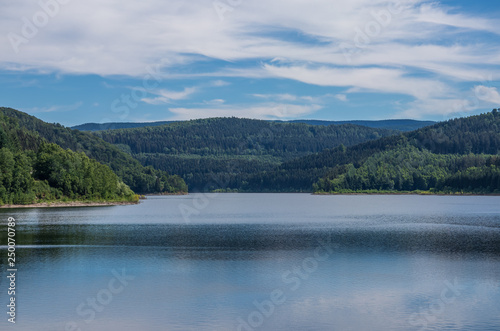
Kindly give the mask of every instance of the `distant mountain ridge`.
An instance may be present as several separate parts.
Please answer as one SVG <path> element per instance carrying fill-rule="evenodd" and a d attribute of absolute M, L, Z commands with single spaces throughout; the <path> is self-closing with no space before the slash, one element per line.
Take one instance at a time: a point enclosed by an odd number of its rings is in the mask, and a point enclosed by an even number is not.
<path fill-rule="evenodd" d="M 122 181 L 137 192 L 187 192 L 186 182 L 190 191 L 347 193 L 354 192 L 402 192 L 500 194 L 500 112 L 496 109 L 488 113 L 441 122 L 408 132 L 350 124 L 324 125 L 329 121 L 315 121 L 311 124 L 244 119 L 233 117 L 204 119 L 166 123 L 167 125 L 87 132 L 66 128 L 58 124 L 50 124 L 11 108 L 0 108 L 0 148 L 3 154 L 0 158 L 0 201 L 27 201 L 49 190 L 54 197 L 58 196 L 58 187 L 67 188 L 70 198 L 74 185 L 64 171 L 59 175 L 48 175 L 56 184 L 53 191 L 44 184 L 47 160 L 52 160 L 57 164 L 70 159 L 69 166 L 88 163 L 81 152 L 110 167 Z M 30 188 L 26 194 L 18 187 L 23 178 Z M 44 142 L 55 143 L 61 147 L 44 148 Z M 30 178 L 32 162 L 37 177 Z M 394 123 L 405 124 L 403 120 L 389 120 Z M 68 174 L 80 174 L 78 168 Z"/>
<path fill-rule="evenodd" d="M 377 191 L 384 190 L 393 191 L 434 190 L 447 192 L 498 193 L 500 189 L 500 113 L 495 109 L 488 113 L 441 122 L 415 131 L 369 141 L 352 146 L 342 146 L 290 160 L 283 163 L 274 170 L 262 172 L 246 179 L 244 190 L 251 191 L 274 189 L 278 188 L 283 191 L 307 191 L 328 192 L 373 190 Z"/>
<path fill-rule="evenodd" d="M 177 122 L 178 121 L 160 121 L 156 122 L 120 122 L 98 123 L 87 123 L 71 127 L 71 129 L 74 129 L 82 131 L 99 131 L 121 129 L 129 129 L 145 127 L 152 126 L 152 127 L 156 126 L 160 126 Z"/>
<path fill-rule="evenodd" d="M 497 193 L 500 186 L 500 126 L 498 110 L 489 113 L 441 122 L 415 130 L 405 132 L 350 124 L 327 125 L 319 120 L 312 124 L 230 118 L 217 118 L 177 122 L 162 126 L 100 131 L 93 134 L 117 146 L 137 159 L 144 165 L 180 175 L 194 191 L 208 191 L 217 190 L 247 192 L 312 192 L 407 191 Z"/>
<path fill-rule="evenodd" d="M 301 120 L 291 120 L 287 121 L 275 120 L 269 122 L 288 123 L 301 123 L 310 125 L 323 126 L 334 125 L 351 124 L 374 128 L 387 129 L 401 131 L 412 131 L 437 123 L 433 121 L 423 121 L 407 119 L 372 120 L 361 120 L 339 121 L 317 120 L 312 120 L 305 119 Z M 156 122 L 120 122 L 98 123 L 87 123 L 71 127 L 72 129 L 76 129 L 82 131 L 97 131 L 121 129 L 125 129 L 160 126 L 173 123 L 185 122 L 183 121 L 158 121 Z"/>
<path fill-rule="evenodd" d="M 352 124 L 374 128 L 386 129 L 402 131 L 412 131 L 428 126 L 438 123 L 433 121 L 423 121 L 408 119 L 389 119 L 387 120 L 360 120 L 338 121 L 312 120 L 291 120 L 285 122 L 292 123 L 302 123 L 312 125 L 321 125 L 325 126 L 332 125 Z"/>
<path fill-rule="evenodd" d="M 227 118 L 211 118 L 177 122 L 162 126 L 96 131 L 91 133 L 118 147 L 138 160 L 145 166 L 149 166 L 175 174 L 180 175 L 192 190 L 203 190 L 210 182 L 212 177 L 227 174 L 236 182 L 242 182 L 245 176 L 258 171 L 270 170 L 284 161 L 318 152 L 341 145 L 348 146 L 401 133 L 399 131 L 348 124 L 326 126 L 279 122 L 226 117 Z M 228 169 L 228 165 L 234 166 L 234 170 Z"/>

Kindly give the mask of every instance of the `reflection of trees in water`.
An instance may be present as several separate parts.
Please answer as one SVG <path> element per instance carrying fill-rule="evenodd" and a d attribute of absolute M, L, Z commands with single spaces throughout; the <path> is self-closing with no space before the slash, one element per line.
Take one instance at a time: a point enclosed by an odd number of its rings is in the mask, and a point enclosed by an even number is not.
<path fill-rule="evenodd" d="M 293 225 L 237 224 L 187 225 L 157 224 L 132 225 L 116 224 L 111 225 L 93 224 L 36 224 L 17 227 L 16 242 L 19 248 L 18 252 L 20 259 L 25 249 L 32 259 L 38 256 L 43 259 L 57 258 L 67 253 L 71 249 L 80 249 L 82 245 L 89 248 L 103 246 L 114 249 L 121 248 L 148 249 L 153 256 L 161 255 L 166 250 L 180 258 L 200 257 L 204 255 L 216 256 L 223 251 L 255 252 L 285 250 L 308 250 L 317 248 L 321 243 L 331 246 L 334 251 L 354 250 L 408 252 L 461 253 L 500 253 L 500 232 L 485 223 L 492 223 L 483 218 L 483 227 L 461 226 L 465 220 L 455 220 L 453 225 L 436 224 L 427 218 L 428 225 L 423 223 L 417 226 L 390 225 L 380 226 L 363 225 L 335 227 L 324 225 L 314 227 Z M 0 230 L 2 242 L 6 242 L 6 227 L 2 225 Z M 252 258 L 253 254 L 243 254 L 242 258 Z M 36 249 L 27 249 L 22 246 L 36 246 Z"/>

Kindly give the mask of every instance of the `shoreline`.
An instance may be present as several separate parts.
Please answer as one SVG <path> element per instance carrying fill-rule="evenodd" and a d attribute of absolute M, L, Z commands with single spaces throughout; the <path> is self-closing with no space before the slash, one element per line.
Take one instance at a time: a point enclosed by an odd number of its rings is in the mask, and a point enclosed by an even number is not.
<path fill-rule="evenodd" d="M 431 196 L 500 196 L 500 193 L 443 193 L 435 192 L 437 193 L 425 192 L 420 192 L 416 191 L 414 192 L 314 192 L 310 194 L 315 195 L 408 195 Z"/>
<path fill-rule="evenodd" d="M 181 194 L 147 194 L 146 197 L 151 196 L 169 196 L 195 194 L 298 194 L 323 195 L 409 195 L 432 196 L 500 196 L 500 193 L 447 193 L 439 192 L 417 191 L 406 191 L 384 192 L 385 191 L 377 192 L 311 192 L 257 192 L 253 191 L 245 192 L 215 192 L 197 192 Z"/>
<path fill-rule="evenodd" d="M 94 202 L 74 201 L 69 202 L 46 202 L 30 204 L 22 205 L 1 205 L 0 209 L 11 209 L 34 208 L 54 208 L 75 207 L 94 207 L 107 206 L 130 205 L 135 205 L 140 203 L 138 202 Z"/>
<path fill-rule="evenodd" d="M 149 196 L 176 196 L 189 195 L 189 192 L 180 192 L 176 193 L 157 193 L 145 194 L 141 195 L 144 196 L 147 198 Z"/>

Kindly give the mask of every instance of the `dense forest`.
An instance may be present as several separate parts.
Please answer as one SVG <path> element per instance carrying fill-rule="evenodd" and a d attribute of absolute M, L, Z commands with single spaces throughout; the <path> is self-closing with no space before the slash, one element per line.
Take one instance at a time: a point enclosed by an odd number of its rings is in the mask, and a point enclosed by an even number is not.
<path fill-rule="evenodd" d="M 321 192 L 329 192 L 371 190 L 398 191 L 428 190 L 438 192 L 499 193 L 500 188 L 498 180 L 498 156 L 500 152 L 500 115 L 496 109 L 489 113 L 465 118 L 455 119 L 393 137 L 388 137 L 346 148 L 342 147 L 331 149 L 287 162 L 271 173 L 262 173 L 256 176 L 251 183 L 256 186 L 261 185 L 270 177 L 275 179 L 274 185 L 286 188 L 308 190 L 310 186 L 319 177 L 323 177 L 314 186 L 314 190 Z"/>
<path fill-rule="evenodd" d="M 152 167 L 180 175 L 186 182 L 191 190 L 214 190 L 219 185 L 212 183 L 221 177 L 227 177 L 229 188 L 241 188 L 251 175 L 263 171 L 271 171 L 285 161 L 325 150 L 342 144 L 348 146 L 396 134 L 395 130 L 376 129 L 349 124 L 324 126 L 317 126 L 295 123 L 296 124 L 234 118 L 213 118 L 172 123 L 162 126 L 112 130 L 94 132 L 95 135 L 110 143 L 114 144 L 140 161 L 143 165 Z"/>
<path fill-rule="evenodd" d="M 176 193 L 189 191 L 290 192 L 344 193 L 349 192 L 409 192 L 416 191 L 442 193 L 500 193 L 500 115 L 496 109 L 489 113 L 446 121 L 408 132 L 370 128 L 351 124 L 325 126 L 231 118 L 217 118 L 168 123 L 162 126 L 100 131 L 92 133 L 69 129 L 57 124 L 49 124 L 13 109 L 0 107 L 0 203 L 27 203 L 31 201 L 62 199 L 130 199 L 133 195 L 132 190 L 141 193 Z"/>
<path fill-rule="evenodd" d="M 230 118 L 220 118 L 171 123 L 163 126 L 120 130 L 99 131 L 95 134 L 137 158 L 142 164 L 181 175 L 194 191 L 292 192 L 415 191 L 489 193 L 498 193 L 498 155 L 500 148 L 500 124 L 497 110 L 486 114 L 455 119 L 425 127 L 409 132 L 380 130 L 348 124 L 327 126 L 271 122 Z"/>
<path fill-rule="evenodd" d="M 110 167 L 124 183 L 128 185 L 134 192 L 142 194 L 151 193 L 172 193 L 187 192 L 188 188 L 184 181 L 178 176 L 170 174 L 164 171 L 144 166 L 130 155 L 124 152 L 118 147 L 108 143 L 90 133 L 70 129 L 57 124 L 46 123 L 34 117 L 10 108 L 0 108 L 0 112 L 4 119 L 14 119 L 19 129 L 14 135 L 20 149 L 25 150 L 38 150 L 42 141 L 56 144 L 64 149 L 69 149 L 76 152 L 82 152 L 90 158 Z"/>
<path fill-rule="evenodd" d="M 277 157 L 281 159 L 290 159 L 300 156 L 321 151 L 341 144 L 348 145 L 354 145 L 365 141 L 395 134 L 395 131 L 381 129 L 375 130 L 370 128 L 348 124 L 327 126 L 315 126 L 303 124 L 290 124 L 269 122 L 260 120 L 233 118 L 211 118 L 174 123 L 157 127 L 146 127 L 142 128 L 110 130 L 95 132 L 95 135 L 113 144 L 126 145 L 132 154 L 151 153 L 159 153 L 173 155 L 198 155 L 202 156 L 211 155 L 219 156 L 224 155 L 246 155 L 257 156 L 264 155 Z"/>
<path fill-rule="evenodd" d="M 339 121 L 310 120 L 295 120 L 285 121 L 288 123 L 302 123 L 312 125 L 322 125 L 326 126 L 331 125 L 351 124 L 363 126 L 372 128 L 381 129 L 385 129 L 401 131 L 413 131 L 431 125 L 436 124 L 436 122 L 430 121 L 424 121 L 405 119 L 392 119 L 390 120 L 361 120 Z"/>
<path fill-rule="evenodd" d="M 327 126 L 331 125 L 352 124 L 373 128 L 403 131 L 411 131 L 434 124 L 436 122 L 428 121 L 423 121 L 403 119 L 381 120 L 361 120 L 339 121 L 315 120 L 302 120 L 291 120 L 287 121 L 275 120 L 271 120 L 268 122 L 289 123 L 299 123 L 311 125 Z M 176 121 L 159 121 L 155 122 L 120 122 L 98 123 L 88 123 L 75 126 L 71 128 L 83 131 L 97 131 L 119 129 L 137 128 L 155 126 L 161 126 L 172 123 L 176 123 Z"/>
<path fill-rule="evenodd" d="M 453 154 L 436 154 L 424 149 L 420 149 L 409 144 L 370 156 L 360 167 L 355 167 L 352 163 L 337 167 L 329 173 L 327 177 L 321 179 L 314 186 L 316 192 L 339 192 L 380 191 L 423 191 L 450 192 L 496 193 L 500 186 L 500 156 L 496 156 L 481 154 L 469 154 L 465 155 Z"/>
<path fill-rule="evenodd" d="M 73 200 L 86 201 L 137 201 L 138 198 L 130 188 L 120 180 L 116 174 L 107 166 L 87 157 L 84 153 L 78 153 L 47 142 L 36 133 L 21 127 L 17 119 L 7 117 L 0 113 L 0 205 L 7 204 L 28 204 L 40 202 L 65 201 Z M 35 148 L 23 148 L 27 145 L 31 145 Z"/>

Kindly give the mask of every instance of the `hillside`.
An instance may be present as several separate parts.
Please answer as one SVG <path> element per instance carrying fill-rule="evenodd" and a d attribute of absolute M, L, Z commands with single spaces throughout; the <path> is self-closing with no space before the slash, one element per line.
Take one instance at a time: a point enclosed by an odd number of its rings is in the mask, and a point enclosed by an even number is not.
<path fill-rule="evenodd" d="M 269 122 L 286 123 L 299 123 L 311 125 L 327 126 L 332 125 L 351 124 L 369 127 L 371 128 L 404 131 L 411 131 L 434 124 L 436 123 L 432 121 L 423 121 L 403 119 L 396 119 L 392 120 L 362 120 L 340 121 L 314 120 L 309 120 L 271 121 Z M 98 131 L 120 129 L 138 128 L 152 126 L 160 126 L 171 123 L 175 123 L 178 121 L 159 121 L 155 122 L 121 122 L 99 123 L 88 123 L 75 126 L 71 128 L 83 131 Z"/>
<path fill-rule="evenodd" d="M 430 121 L 423 121 L 404 119 L 395 119 L 391 120 L 361 120 L 339 121 L 306 120 L 296 120 L 286 121 L 289 123 L 302 123 L 312 125 L 321 125 L 325 126 L 332 125 L 351 124 L 369 127 L 379 129 L 385 129 L 401 131 L 413 131 L 431 125 L 436 124 L 436 122 Z"/>
<path fill-rule="evenodd" d="M 241 188 L 249 175 L 262 171 L 270 171 L 283 162 L 340 145 L 351 146 L 362 142 L 396 134 L 396 131 L 371 128 L 349 124 L 324 126 L 317 126 L 295 123 L 284 123 L 234 118 L 213 118 L 171 123 L 164 126 L 100 131 L 93 134 L 108 142 L 114 144 L 137 159 L 144 165 L 181 175 L 191 190 L 207 190 L 216 189 L 218 185 L 212 183 L 222 176 L 231 181 L 230 188 Z"/>
<path fill-rule="evenodd" d="M 125 129 L 138 128 L 152 126 L 161 126 L 166 124 L 175 123 L 175 121 L 159 121 L 155 122 L 119 122 L 97 123 L 87 123 L 71 127 L 73 129 L 83 131 L 98 131 L 120 129 Z"/>
<path fill-rule="evenodd" d="M 18 143 L 20 149 L 37 151 L 43 141 L 56 144 L 64 149 L 69 149 L 76 152 L 82 152 L 90 158 L 110 167 L 124 183 L 137 193 L 167 193 L 186 192 L 187 188 L 184 182 L 180 177 L 149 167 L 145 167 L 132 157 L 118 148 L 89 133 L 63 127 L 59 124 L 49 124 L 22 112 L 9 108 L 0 108 L 0 113 L 5 119 L 12 120 L 18 125 L 20 129 L 14 138 Z"/>
<path fill-rule="evenodd" d="M 498 193 L 500 189 L 500 116 L 498 111 L 439 123 L 409 132 L 370 128 L 351 124 L 331 125 L 326 126 L 232 118 L 217 118 L 175 122 L 159 126 L 109 130 L 90 133 L 66 128 L 58 124 L 49 124 L 21 112 L 7 108 L 0 108 L 2 127 L 0 131 L 0 146 L 6 163 L 1 165 L 13 173 L 33 173 L 33 178 L 25 183 L 28 200 L 47 189 L 51 198 L 62 197 L 87 196 L 87 192 L 83 191 L 81 169 L 71 166 L 72 162 L 78 164 L 90 164 L 94 159 L 111 168 L 116 174 L 118 179 L 138 193 L 171 193 L 187 191 L 186 182 L 192 191 L 293 192 L 391 192 L 420 190 L 434 192 Z M 73 161 L 66 164 L 73 174 L 66 179 L 62 174 L 44 174 L 37 170 L 41 163 L 39 157 L 44 150 L 46 159 L 52 154 L 59 156 L 52 162 L 61 163 L 66 158 Z M 17 181 L 10 175 L 2 179 L 5 187 Z M 0 191 L 1 197 L 12 196 L 12 192 Z M 22 187 L 18 186 L 14 190 L 21 193 Z M 98 162 L 87 167 L 98 167 Z M 106 171 L 95 168 L 96 173 Z M 56 178 L 65 178 L 61 183 Z"/>
<path fill-rule="evenodd" d="M 27 130 L 19 125 L 16 119 L 7 117 L 0 113 L 0 205 L 9 204 L 29 204 L 43 202 L 66 201 L 113 201 L 128 202 L 137 201 L 137 197 L 132 190 L 118 178 L 109 167 L 89 158 L 85 154 L 62 149 L 59 145 L 48 143 L 35 132 Z M 24 147 L 28 145 L 37 146 L 32 149 Z"/>
<path fill-rule="evenodd" d="M 287 191 L 309 191 L 313 189 L 313 183 L 318 182 L 314 187 L 315 191 L 404 190 L 431 189 L 444 191 L 493 192 L 499 189 L 497 178 L 498 155 L 500 151 L 500 116 L 495 109 L 490 113 L 447 121 L 411 132 L 367 142 L 346 148 L 342 146 L 286 162 L 274 170 L 255 174 L 248 180 L 247 190 L 267 190 L 272 187 Z M 493 184 L 485 186 L 484 181 L 489 181 Z"/>
<path fill-rule="evenodd" d="M 386 192 L 409 191 L 430 191 L 446 193 L 460 192 L 473 193 L 500 193 L 500 156 L 496 155 L 474 154 L 463 155 L 457 154 L 438 154 L 432 153 L 426 149 L 419 149 L 410 144 L 391 150 L 374 154 L 356 168 L 352 163 L 335 169 L 324 178 L 320 179 L 314 186 L 316 192 L 338 192 L 382 191 Z"/>
<path fill-rule="evenodd" d="M 441 192 L 494 193 L 500 193 L 500 116 L 496 108 L 492 113 L 453 120 L 431 127 L 422 129 L 407 135 L 408 140 L 402 142 L 394 148 L 374 154 L 365 160 L 356 167 L 352 164 L 348 164 L 340 168 L 334 169 L 316 184 L 315 190 L 328 192 L 374 190 L 395 191 L 402 191 L 427 190 Z"/>

